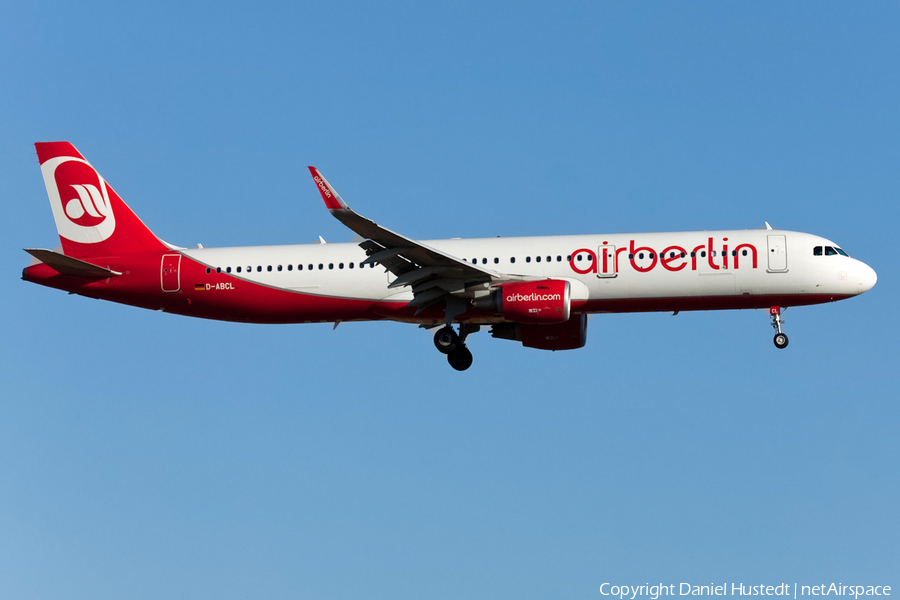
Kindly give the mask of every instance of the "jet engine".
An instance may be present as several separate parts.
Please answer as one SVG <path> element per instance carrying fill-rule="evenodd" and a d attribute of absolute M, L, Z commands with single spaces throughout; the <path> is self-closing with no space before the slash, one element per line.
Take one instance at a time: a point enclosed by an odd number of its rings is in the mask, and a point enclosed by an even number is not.
<path fill-rule="evenodd" d="M 492 337 L 519 341 L 526 347 L 547 350 L 564 350 L 582 348 L 586 342 L 587 315 L 582 313 L 574 316 L 564 323 L 548 324 L 533 324 L 503 323 L 493 325 L 491 331 Z"/>
<path fill-rule="evenodd" d="M 490 295 L 474 301 L 475 307 L 497 313 L 510 322 L 526 324 L 540 324 L 563 323 L 569 320 L 571 309 L 571 290 L 569 281 L 548 279 L 537 281 L 516 282 L 498 286 Z"/>

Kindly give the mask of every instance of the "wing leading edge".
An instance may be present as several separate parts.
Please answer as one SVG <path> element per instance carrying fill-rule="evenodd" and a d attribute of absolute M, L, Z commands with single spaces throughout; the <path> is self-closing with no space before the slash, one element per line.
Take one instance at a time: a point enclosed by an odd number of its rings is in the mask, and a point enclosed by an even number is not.
<path fill-rule="evenodd" d="M 488 294 L 492 285 L 523 279 L 470 264 L 458 258 L 387 229 L 353 211 L 315 167 L 310 166 L 309 170 L 328 209 L 335 218 L 364 239 L 359 245 L 365 250 L 368 257 L 364 263 L 379 263 L 398 278 L 388 286 L 394 288 L 408 286 L 412 288 L 414 298 L 408 305 L 417 307 L 417 314 L 426 308 L 443 301 L 447 302 L 449 316 L 451 304 L 459 306 L 452 298 L 473 299 Z"/>

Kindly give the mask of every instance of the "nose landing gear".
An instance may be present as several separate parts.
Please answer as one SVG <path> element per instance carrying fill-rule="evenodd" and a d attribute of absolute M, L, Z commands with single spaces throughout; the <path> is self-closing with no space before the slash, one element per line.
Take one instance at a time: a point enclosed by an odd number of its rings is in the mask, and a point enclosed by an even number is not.
<path fill-rule="evenodd" d="M 452 326 L 448 325 L 440 329 L 435 333 L 434 340 L 435 347 L 442 353 L 447 355 L 448 362 L 452 368 L 458 371 L 463 371 L 469 368 L 474 360 L 472 354 L 465 345 L 465 338 L 471 333 L 477 332 L 481 326 L 464 323 L 460 325 L 460 332 L 458 335 Z"/>
<path fill-rule="evenodd" d="M 772 327 L 776 330 L 776 334 L 774 337 L 774 343 L 777 348 L 782 349 L 788 346 L 789 341 L 787 335 L 783 333 L 781 327 L 785 323 L 781 318 L 781 307 L 777 306 L 772 306 L 769 310 L 772 321 Z"/>

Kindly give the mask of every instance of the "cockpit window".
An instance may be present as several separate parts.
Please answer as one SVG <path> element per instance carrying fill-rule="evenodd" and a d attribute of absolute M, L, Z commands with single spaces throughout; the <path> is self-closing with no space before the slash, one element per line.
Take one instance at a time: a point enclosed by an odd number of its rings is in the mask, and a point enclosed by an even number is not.
<path fill-rule="evenodd" d="M 822 256 L 823 254 L 823 247 L 821 246 L 817 246 L 815 247 L 814 248 L 814 253 L 813 251 L 814 256 Z"/>
<path fill-rule="evenodd" d="M 838 247 L 835 247 L 836 252 L 841 255 L 849 257 L 849 256 L 845 251 Z"/>
<path fill-rule="evenodd" d="M 825 252 L 825 256 L 833 256 L 838 254 L 833 247 L 829 246 L 824 246 Z"/>

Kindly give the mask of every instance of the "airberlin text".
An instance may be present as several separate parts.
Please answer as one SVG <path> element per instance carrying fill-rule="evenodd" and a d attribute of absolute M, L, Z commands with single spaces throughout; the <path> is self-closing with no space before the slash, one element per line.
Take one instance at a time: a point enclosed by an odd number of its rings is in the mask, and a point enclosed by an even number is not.
<path fill-rule="evenodd" d="M 559 294 L 542 294 L 534 293 L 526 294 L 514 293 L 506 296 L 505 300 L 508 302 L 524 302 L 547 301 L 558 301 L 562 300 L 562 296 Z"/>
<path fill-rule="evenodd" d="M 625 253 L 625 258 L 633 270 L 643 273 L 651 271 L 658 266 L 668 271 L 677 272 L 689 267 L 693 271 L 709 268 L 714 271 L 744 268 L 758 268 L 758 251 L 754 245 L 747 243 L 738 244 L 729 249 L 729 238 L 723 238 L 720 243 L 715 243 L 714 238 L 709 237 L 706 242 L 690 249 L 676 245 L 671 245 L 659 251 L 647 246 L 636 246 L 635 240 L 630 240 L 628 246 L 615 248 L 604 242 L 598 253 L 588 247 L 573 251 L 569 265 L 578 274 L 599 273 L 618 273 L 623 264 L 621 255 Z"/>
<path fill-rule="evenodd" d="M 689 583 L 669 584 L 617 585 L 606 582 L 600 586 L 600 594 L 604 596 L 613 596 L 623 600 L 635 600 L 640 596 L 648 597 L 652 600 L 657 600 L 662 596 L 776 596 L 796 598 L 803 596 L 838 596 L 853 597 L 855 600 L 862 596 L 891 596 L 891 587 L 882 585 L 845 585 L 841 583 L 822 583 L 818 585 L 805 585 L 794 583 L 779 583 L 775 585 L 735 583 L 713 583 L 697 585 Z"/>
<path fill-rule="evenodd" d="M 332 195 L 330 191 L 323 181 L 318 176 L 314 176 L 314 180 L 321 191 L 326 197 L 330 199 Z"/>

